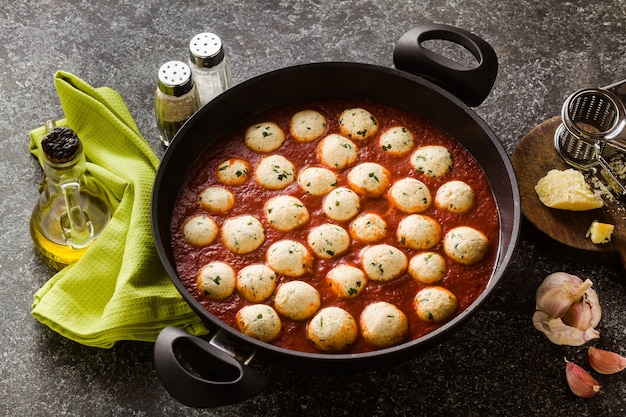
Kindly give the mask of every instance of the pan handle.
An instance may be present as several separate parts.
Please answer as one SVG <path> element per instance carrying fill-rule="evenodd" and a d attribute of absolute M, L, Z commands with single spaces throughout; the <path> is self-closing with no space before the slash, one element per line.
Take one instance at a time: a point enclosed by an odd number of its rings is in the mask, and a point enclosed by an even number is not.
<path fill-rule="evenodd" d="M 269 383 L 267 379 L 225 352 L 205 340 L 174 327 L 166 327 L 160 333 L 156 341 L 154 351 L 155 366 L 159 377 L 166 390 L 178 401 L 187 406 L 207 408 L 232 404 L 253 396 L 262 391 Z"/>
<path fill-rule="evenodd" d="M 430 23 L 412 28 L 401 37 L 396 44 L 393 55 L 394 64 L 396 68 L 413 74 L 422 76 L 449 91 L 471 107 L 478 106 L 485 100 L 492 88 L 497 75 L 498 65 L 497 56 L 491 45 L 479 37 L 465 30 L 453 26 Z M 440 39 L 463 46 L 476 58 L 478 65 L 470 68 L 459 64 L 422 46 L 423 41 Z"/>

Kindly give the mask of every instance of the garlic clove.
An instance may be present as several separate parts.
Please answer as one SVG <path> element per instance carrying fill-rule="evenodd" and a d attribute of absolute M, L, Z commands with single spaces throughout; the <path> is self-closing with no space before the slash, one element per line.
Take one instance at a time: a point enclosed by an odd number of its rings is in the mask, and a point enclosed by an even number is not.
<path fill-rule="evenodd" d="M 563 322 L 568 325 L 576 328 L 583 331 L 591 327 L 592 315 L 591 309 L 586 306 L 583 302 L 577 302 L 572 305 L 562 318 Z"/>
<path fill-rule="evenodd" d="M 613 374 L 626 369 L 626 358 L 616 353 L 600 349 L 593 347 L 589 347 L 588 354 L 589 363 L 594 370 L 602 374 Z"/>
<path fill-rule="evenodd" d="M 571 391 L 576 395 L 583 398 L 589 398 L 595 396 L 600 390 L 600 385 L 588 372 L 576 364 L 565 359 L 566 363 L 566 380 Z"/>

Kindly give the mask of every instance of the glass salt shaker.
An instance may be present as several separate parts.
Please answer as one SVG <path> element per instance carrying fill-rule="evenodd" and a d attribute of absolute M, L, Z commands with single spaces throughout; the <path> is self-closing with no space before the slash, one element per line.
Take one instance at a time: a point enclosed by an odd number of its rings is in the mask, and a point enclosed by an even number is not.
<path fill-rule="evenodd" d="M 192 73 L 188 65 L 179 61 L 169 61 L 161 66 L 158 73 L 158 86 L 155 93 L 155 111 L 158 129 L 163 143 L 168 146 L 176 133 L 182 126 L 200 107 L 200 103 L 197 89 L 193 79 Z"/>
<path fill-rule="evenodd" d="M 225 55 L 222 41 L 216 34 L 205 32 L 197 35 L 192 38 L 189 45 L 189 65 L 193 73 L 193 76 L 198 89 L 201 106 L 205 104 L 224 91 L 232 86 L 231 70 L 229 62 Z"/>

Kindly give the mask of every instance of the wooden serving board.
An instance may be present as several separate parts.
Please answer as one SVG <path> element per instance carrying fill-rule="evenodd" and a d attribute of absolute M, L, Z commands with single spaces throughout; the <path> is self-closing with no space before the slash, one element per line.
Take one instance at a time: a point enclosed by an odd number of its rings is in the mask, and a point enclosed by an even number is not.
<path fill-rule="evenodd" d="M 622 272 L 626 271 L 626 212 L 622 201 L 605 201 L 605 207 L 588 211 L 579 212 L 549 208 L 540 201 L 534 188 L 538 181 L 552 169 L 564 170 L 570 167 L 561 159 L 554 146 L 554 134 L 561 121 L 561 117 L 554 117 L 534 128 L 522 138 L 512 156 L 512 162 L 517 178 L 520 190 L 522 212 L 526 220 L 552 241 L 545 242 L 561 256 L 577 262 L 609 263 L 616 262 L 622 267 Z M 604 244 L 595 244 L 585 235 L 593 220 L 615 225 L 611 242 Z"/>

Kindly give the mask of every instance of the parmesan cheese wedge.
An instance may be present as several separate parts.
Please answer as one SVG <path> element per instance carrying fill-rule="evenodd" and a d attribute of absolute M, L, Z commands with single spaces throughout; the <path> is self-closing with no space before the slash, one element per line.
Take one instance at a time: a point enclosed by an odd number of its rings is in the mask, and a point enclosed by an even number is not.
<path fill-rule="evenodd" d="M 571 168 L 562 171 L 554 169 L 548 172 L 547 175 L 540 179 L 536 185 L 535 190 L 541 202 L 545 205 L 552 208 L 576 211 L 584 211 L 602 207 L 604 204 L 601 198 L 593 193 L 586 181 L 583 175 L 580 171 Z"/>
<path fill-rule="evenodd" d="M 588 230 L 585 237 L 592 239 L 590 240 L 595 244 L 599 244 L 606 243 L 610 242 L 612 233 L 614 229 L 614 225 L 610 224 L 593 221 Z"/>

